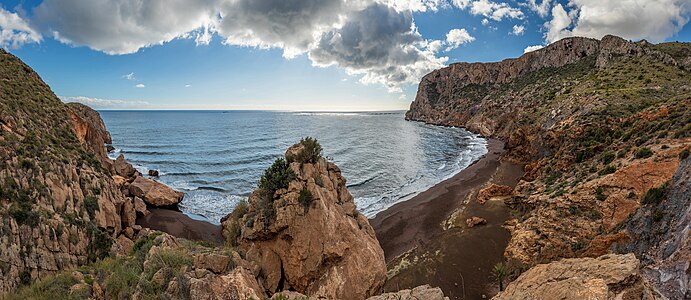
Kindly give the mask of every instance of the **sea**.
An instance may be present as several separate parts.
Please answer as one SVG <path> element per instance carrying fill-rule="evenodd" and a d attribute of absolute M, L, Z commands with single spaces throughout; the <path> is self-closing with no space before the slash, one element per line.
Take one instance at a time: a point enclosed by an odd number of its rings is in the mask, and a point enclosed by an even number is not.
<path fill-rule="evenodd" d="M 99 111 L 111 135 L 115 149 L 109 154 L 113 159 L 121 154 L 144 175 L 151 169 L 160 171 L 156 179 L 186 194 L 179 207 L 182 212 L 192 217 L 218 224 L 221 218 L 230 212 L 254 190 L 263 172 L 293 144 L 307 136 L 316 138 L 322 146 L 324 156 L 339 166 L 359 210 L 370 218 L 394 204 L 408 199 L 463 170 L 487 152 L 486 140 L 461 128 L 436 126 L 404 120 L 404 111 L 379 112 L 287 112 L 265 111 Z"/>

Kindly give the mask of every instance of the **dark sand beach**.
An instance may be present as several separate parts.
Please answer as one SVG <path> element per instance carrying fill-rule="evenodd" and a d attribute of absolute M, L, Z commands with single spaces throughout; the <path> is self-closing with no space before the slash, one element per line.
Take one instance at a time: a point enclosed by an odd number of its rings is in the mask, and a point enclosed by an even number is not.
<path fill-rule="evenodd" d="M 510 233 L 502 227 L 503 223 L 510 218 L 510 209 L 501 201 L 493 200 L 481 205 L 475 200 L 478 191 L 486 184 L 490 182 L 503 185 L 515 186 L 519 177 L 523 174 L 521 165 L 500 161 L 499 157 L 503 150 L 503 142 L 489 139 L 489 152 L 474 164 L 453 177 L 437 185 L 408 201 L 400 203 L 381 213 L 371 221 L 384 250 L 390 272 L 395 269 L 395 275 L 389 278 L 384 288 L 387 292 L 427 284 L 440 287 L 450 299 L 476 299 L 489 298 L 497 292 L 496 280 L 492 277 L 492 267 L 503 259 L 503 252 L 510 238 Z M 487 220 L 487 225 L 466 228 L 464 220 L 474 216 L 482 217 Z M 441 224 L 446 221 L 457 208 L 457 222 L 460 226 L 444 230 Z"/>
<path fill-rule="evenodd" d="M 208 241 L 219 245 L 223 243 L 222 230 L 220 225 L 216 225 L 205 221 L 193 219 L 181 212 L 169 209 L 161 208 L 149 208 L 150 214 L 145 217 L 141 217 L 137 219 L 137 224 L 149 228 L 165 232 L 177 237 L 195 241 Z"/>

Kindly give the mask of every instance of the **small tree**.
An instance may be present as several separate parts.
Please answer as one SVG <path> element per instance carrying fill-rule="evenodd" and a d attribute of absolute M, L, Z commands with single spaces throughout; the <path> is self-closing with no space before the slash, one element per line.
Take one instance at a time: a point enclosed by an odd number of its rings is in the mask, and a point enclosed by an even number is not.
<path fill-rule="evenodd" d="M 505 265 L 501 262 L 496 264 L 495 265 L 493 269 L 493 275 L 499 283 L 499 287 L 500 291 L 504 290 L 503 282 L 507 275 L 507 273 Z"/>
<path fill-rule="evenodd" d="M 316 163 L 322 156 L 322 152 L 323 150 L 317 139 L 309 137 L 305 137 L 300 140 L 299 144 L 303 146 L 303 150 L 294 155 L 287 157 L 288 162 L 296 161 L 302 163 Z"/>

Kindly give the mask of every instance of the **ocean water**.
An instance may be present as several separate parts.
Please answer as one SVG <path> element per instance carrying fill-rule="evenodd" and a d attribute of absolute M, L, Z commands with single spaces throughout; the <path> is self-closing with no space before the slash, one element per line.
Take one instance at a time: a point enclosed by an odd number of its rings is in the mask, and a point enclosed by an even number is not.
<path fill-rule="evenodd" d="M 179 207 L 184 213 L 216 223 L 254 190 L 264 170 L 290 146 L 306 135 L 314 137 L 321 143 L 325 155 L 339 166 L 347 180 L 347 185 L 360 211 L 370 218 L 396 203 L 407 199 L 462 170 L 487 152 L 486 140 L 461 128 L 438 127 L 404 120 L 404 112 L 338 113 L 316 113 L 249 111 L 100 111 L 101 115 L 112 136 L 115 151 L 109 155 L 114 158 L 122 153 L 143 175 L 152 169 L 161 171 L 158 180 L 186 194 Z"/>

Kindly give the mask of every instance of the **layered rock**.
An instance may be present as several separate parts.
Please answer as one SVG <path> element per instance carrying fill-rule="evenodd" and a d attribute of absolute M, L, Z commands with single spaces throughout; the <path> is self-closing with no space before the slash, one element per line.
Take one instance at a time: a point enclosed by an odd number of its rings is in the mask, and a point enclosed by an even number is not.
<path fill-rule="evenodd" d="M 618 252 L 633 252 L 640 258 L 643 266 L 641 272 L 662 294 L 670 299 L 687 299 L 691 297 L 691 243 L 691 159 L 686 158 L 681 164 L 671 181 L 665 187 L 665 195 L 657 202 L 647 203 L 640 208 L 627 224 L 625 241 L 615 245 L 614 250 Z"/>
<path fill-rule="evenodd" d="M 507 286 L 505 290 L 493 298 L 494 300 L 509 299 L 574 299 L 663 299 L 646 281 L 639 272 L 639 262 L 633 254 L 621 255 L 608 254 L 597 258 L 565 259 L 547 264 L 538 265 L 527 271 Z"/>
<path fill-rule="evenodd" d="M 269 293 L 285 290 L 295 291 L 311 296 L 332 299 L 362 299 L 378 293 L 386 278 L 386 269 L 383 252 L 366 217 L 358 212 L 339 168 L 321 157 L 314 162 L 293 162 L 288 166 L 296 176 L 285 188 L 278 190 L 267 200 L 260 189 L 250 194 L 248 211 L 238 221 L 237 217 L 223 220 L 224 232 L 234 231 L 234 226 L 240 225 L 239 245 L 246 251 L 248 259 L 255 261 L 261 266 L 260 281 Z M 303 151 L 299 144 L 288 150 L 288 154 Z"/>
<path fill-rule="evenodd" d="M 165 185 L 156 181 L 141 176 L 137 176 L 132 183 L 129 184 L 129 191 L 133 196 L 138 197 L 148 204 L 154 206 L 175 206 L 183 199 L 184 193 L 176 191 Z"/>
<path fill-rule="evenodd" d="M 65 269 L 74 268 L 108 255 L 116 240 L 130 223 L 122 224 L 123 208 L 126 200 L 111 177 L 103 142 L 109 142 L 110 138 L 96 112 L 80 105 L 67 106 L 58 99 L 36 73 L 14 56 L 0 49 L 0 129 L 0 236 L 0 295 L 13 290 L 20 285 Z"/>

